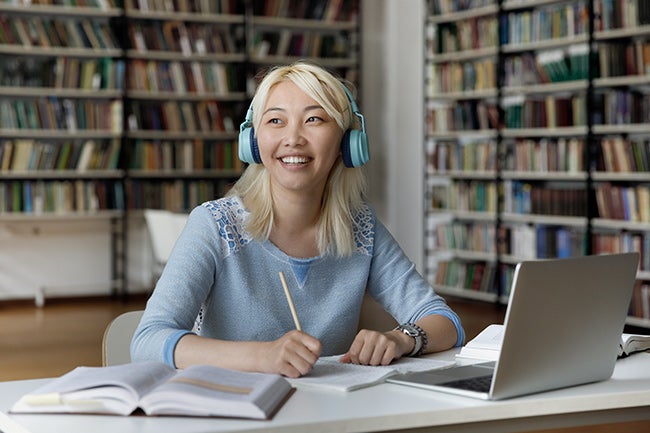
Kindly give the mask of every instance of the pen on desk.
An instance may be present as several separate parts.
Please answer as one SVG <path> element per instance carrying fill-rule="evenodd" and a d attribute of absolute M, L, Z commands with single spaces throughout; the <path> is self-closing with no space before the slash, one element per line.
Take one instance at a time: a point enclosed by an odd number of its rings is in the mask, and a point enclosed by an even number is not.
<path fill-rule="evenodd" d="M 296 329 L 299 331 L 303 331 L 299 321 L 295 308 L 293 301 L 286 282 L 283 272 L 280 271 L 279 274 L 286 298 L 289 305 Z"/>

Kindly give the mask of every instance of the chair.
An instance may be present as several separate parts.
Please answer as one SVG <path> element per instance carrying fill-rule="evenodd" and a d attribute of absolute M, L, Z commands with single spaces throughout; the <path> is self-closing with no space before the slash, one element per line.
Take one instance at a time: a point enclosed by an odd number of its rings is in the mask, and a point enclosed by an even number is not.
<path fill-rule="evenodd" d="M 177 239 L 184 227 L 189 214 L 179 213 L 175 213 L 167 210 L 147 209 L 143 212 L 145 218 L 147 229 L 152 245 L 155 266 L 152 277 L 153 283 L 159 278 Z"/>
<path fill-rule="evenodd" d="M 369 329 L 384 332 L 388 331 L 396 327 L 398 323 L 382 306 L 366 293 L 364 296 L 358 329 Z"/>
<path fill-rule="evenodd" d="M 137 310 L 123 313 L 118 316 L 111 321 L 104 332 L 102 346 L 102 365 L 107 366 L 128 363 L 131 361 L 130 354 L 130 346 L 131 340 L 145 310 Z"/>

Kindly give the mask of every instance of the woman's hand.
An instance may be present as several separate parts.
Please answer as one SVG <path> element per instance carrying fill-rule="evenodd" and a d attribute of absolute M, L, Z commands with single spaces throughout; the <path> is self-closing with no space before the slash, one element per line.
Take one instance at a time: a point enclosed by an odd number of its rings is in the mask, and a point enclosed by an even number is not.
<path fill-rule="evenodd" d="M 287 377 L 294 378 L 302 376 L 308 373 L 313 367 L 320 355 L 322 347 L 321 342 L 317 339 L 301 331 L 294 330 L 287 333 L 278 339 L 264 344 L 263 348 L 260 352 L 261 356 L 259 359 L 259 370 L 269 373 L 280 374 Z"/>
<path fill-rule="evenodd" d="M 409 353 L 412 349 L 414 343 L 413 339 L 398 331 L 381 332 L 363 329 L 358 333 L 348 351 L 340 358 L 340 362 L 375 366 L 380 365 L 389 365 L 393 360 L 398 359 L 405 353 Z"/>

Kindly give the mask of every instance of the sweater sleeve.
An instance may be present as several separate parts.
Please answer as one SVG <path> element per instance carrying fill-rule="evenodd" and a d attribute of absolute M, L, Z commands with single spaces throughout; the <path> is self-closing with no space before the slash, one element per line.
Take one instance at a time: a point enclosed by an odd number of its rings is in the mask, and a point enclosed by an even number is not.
<path fill-rule="evenodd" d="M 378 301 L 399 323 L 414 322 L 425 316 L 434 314 L 446 317 L 454 324 L 457 334 L 456 346 L 461 346 L 465 339 L 465 334 L 459 317 L 435 291 L 417 271 L 414 264 L 410 261 L 397 242 L 386 228 L 377 220 L 375 226 L 375 237 L 372 261 L 368 287 L 370 295 Z"/>
<path fill-rule="evenodd" d="M 208 210 L 200 206 L 193 210 L 171 253 L 167 263 L 153 293 L 148 301 L 144 314 L 131 342 L 131 356 L 134 361 L 156 360 L 174 366 L 173 355 L 177 343 L 183 335 L 191 332 L 201 307 L 213 286 L 217 260 L 217 248 L 214 241 L 218 236 L 216 225 Z"/>

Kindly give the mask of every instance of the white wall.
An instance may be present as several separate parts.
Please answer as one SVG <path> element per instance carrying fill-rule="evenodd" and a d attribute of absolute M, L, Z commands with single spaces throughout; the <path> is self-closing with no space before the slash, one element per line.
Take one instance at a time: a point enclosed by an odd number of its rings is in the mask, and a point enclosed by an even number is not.
<path fill-rule="evenodd" d="M 423 0 L 365 0 L 362 21 L 362 94 L 361 109 L 366 119 L 371 151 L 371 161 L 368 166 L 370 185 L 369 199 L 376 209 L 380 217 L 418 268 L 422 271 L 423 249 L 422 231 L 423 225 L 423 127 L 423 44 L 425 5 Z"/>
<path fill-rule="evenodd" d="M 371 160 L 367 167 L 370 184 L 369 199 L 376 209 L 380 218 L 400 243 L 405 251 L 421 270 L 422 259 L 422 168 L 423 106 L 422 97 L 424 0 L 365 0 L 362 15 L 362 82 L 360 108 L 366 119 L 371 151 Z M 47 297 L 109 293 L 110 267 L 110 241 L 107 222 L 64 222 L 58 223 L 0 222 L 0 299 L 17 298 L 31 298 L 43 287 Z M 147 290 L 150 282 L 151 250 L 141 217 L 130 218 L 129 274 L 131 290 Z"/>

